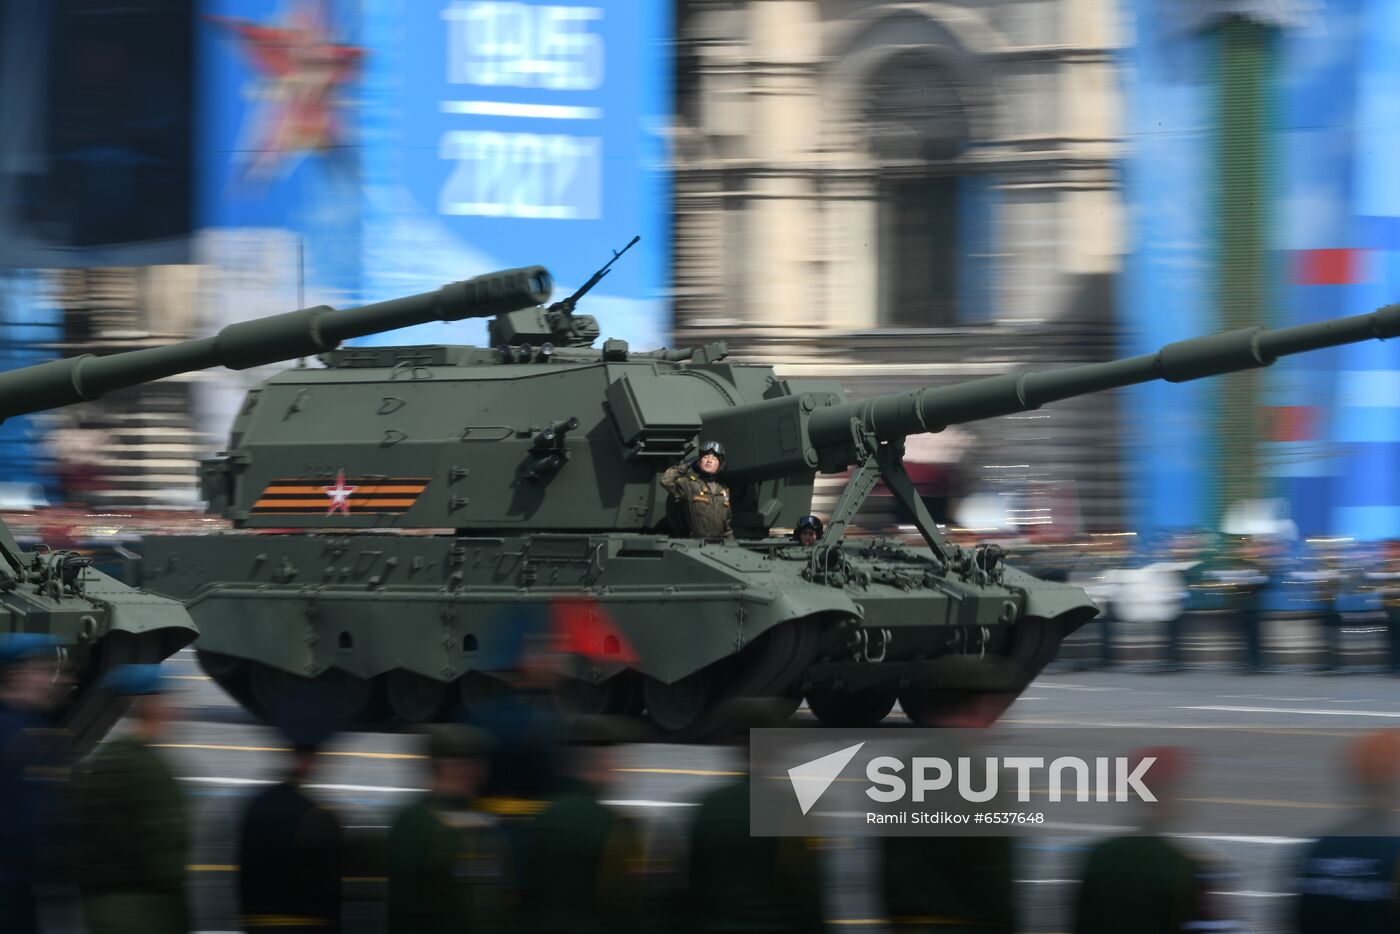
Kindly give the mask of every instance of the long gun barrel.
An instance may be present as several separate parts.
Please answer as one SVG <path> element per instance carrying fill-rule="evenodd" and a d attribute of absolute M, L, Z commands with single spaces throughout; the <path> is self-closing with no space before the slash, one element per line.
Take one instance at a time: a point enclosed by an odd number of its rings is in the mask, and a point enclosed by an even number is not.
<path fill-rule="evenodd" d="M 422 323 L 491 316 L 544 303 L 552 290 L 551 276 L 543 266 L 533 266 L 491 273 L 446 285 L 434 291 L 344 310 L 318 306 L 229 325 L 214 336 L 159 347 L 100 356 L 85 355 L 0 373 L 0 419 L 98 398 L 110 391 L 184 373 L 219 366 L 239 370 L 334 350 L 344 340 Z"/>
<path fill-rule="evenodd" d="M 859 433 L 887 442 L 918 433 L 942 431 L 947 426 L 1037 409 L 1045 404 L 1076 396 L 1157 380 L 1180 382 L 1271 365 L 1280 357 L 1367 340 L 1400 336 L 1400 303 L 1366 314 L 1275 330 L 1261 328 L 1243 329 L 1173 343 L 1152 354 L 1101 363 L 1036 372 L 1012 373 L 944 387 L 930 387 L 848 403 L 828 394 L 801 394 L 702 415 L 702 435 L 724 441 L 726 449 L 726 474 L 738 482 L 774 478 L 816 468 L 835 472 L 856 461 Z"/>

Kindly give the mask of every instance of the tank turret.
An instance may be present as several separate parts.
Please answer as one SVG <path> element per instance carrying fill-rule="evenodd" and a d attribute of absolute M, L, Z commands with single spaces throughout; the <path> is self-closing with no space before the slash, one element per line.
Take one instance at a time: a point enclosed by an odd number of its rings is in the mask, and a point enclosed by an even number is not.
<path fill-rule="evenodd" d="M 545 301 L 551 288 L 548 273 L 539 266 L 481 276 L 414 297 L 339 312 L 323 306 L 229 325 L 215 336 L 150 349 L 63 359 L 0 374 L 0 418 L 41 411 L 95 398 L 116 389 L 215 366 L 241 369 L 332 350 L 345 339 L 428 321 L 504 314 Z M 88 750 L 120 716 L 124 706 L 98 689 L 102 676 L 114 666 L 163 660 L 194 640 L 198 629 L 181 603 L 136 590 L 91 567 L 91 559 L 77 552 L 40 546 L 25 552 L 5 525 L 0 522 L 0 640 L 12 633 L 40 634 L 52 638 L 56 685 L 69 685 L 56 700 L 56 735 L 70 757 Z"/>
<path fill-rule="evenodd" d="M 559 601 L 587 601 L 583 615 L 606 632 L 573 671 L 568 695 L 595 710 L 639 715 L 673 739 L 706 736 L 725 700 L 743 695 L 805 696 L 820 720 L 846 726 L 878 722 L 898 699 L 916 723 L 996 716 L 1053 657 L 1062 639 L 1098 611 L 1084 591 L 1009 568 L 996 546 L 957 547 L 943 539 L 901 464 L 905 437 L 1148 380 L 1182 381 L 1265 365 L 1284 355 L 1400 334 L 1400 307 L 1303 327 L 1240 331 L 1180 342 L 1147 356 L 848 401 L 835 381 L 780 378 L 771 366 L 730 362 L 724 345 L 637 353 L 617 339 L 590 346 L 598 328 L 566 302 L 499 316 L 488 348 L 421 346 L 328 352 L 324 368 L 286 370 L 252 391 L 222 456 L 202 466 L 202 485 L 210 506 L 249 534 L 206 542 L 180 537 L 147 543 L 150 586 L 186 601 L 199 623 L 205 669 L 254 712 L 267 718 L 299 696 L 303 681 L 328 679 L 370 719 L 383 709 L 400 722 L 431 719 L 485 689 L 520 638 L 520 620 L 551 613 Z M 723 442 L 736 540 L 704 541 L 684 537 L 670 525 L 661 476 L 702 438 Z M 844 536 L 851 516 L 881 480 L 914 516 L 927 547 Z M 809 546 L 769 534 L 811 512 L 814 477 L 855 468 L 818 543 Z"/>

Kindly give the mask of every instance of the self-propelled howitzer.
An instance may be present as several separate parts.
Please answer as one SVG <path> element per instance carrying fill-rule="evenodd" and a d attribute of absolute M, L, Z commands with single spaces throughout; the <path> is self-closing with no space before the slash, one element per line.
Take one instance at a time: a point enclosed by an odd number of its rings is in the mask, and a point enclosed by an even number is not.
<path fill-rule="evenodd" d="M 97 398 L 114 390 L 215 366 L 241 369 L 334 350 L 342 340 L 429 321 L 498 314 L 538 304 L 548 296 L 550 285 L 547 271 L 535 267 L 478 277 L 405 302 L 389 302 L 339 312 L 324 306 L 232 324 L 214 336 L 149 349 L 58 360 L 0 374 L 0 419 Z M 46 635 L 54 642 L 55 684 L 62 689 L 56 720 L 64 754 L 80 755 L 101 737 L 121 713 L 123 706 L 98 688 L 105 672 L 121 664 L 162 661 L 196 638 L 196 626 L 181 603 L 130 587 L 92 568 L 88 558 L 79 553 L 40 546 L 24 552 L 11 532 L 0 522 L 0 640 L 16 632 Z"/>
<path fill-rule="evenodd" d="M 848 402 L 833 381 L 782 379 L 768 366 L 729 362 L 723 345 L 633 354 L 621 340 L 592 347 L 593 321 L 538 308 L 501 316 L 492 323 L 492 348 L 429 346 L 354 350 L 325 354 L 326 368 L 287 370 L 251 392 L 223 456 L 203 467 L 203 492 L 213 508 L 250 533 L 206 542 L 187 538 L 147 541 L 151 586 L 185 600 L 199 623 L 205 668 L 253 711 L 272 719 L 307 680 L 330 680 L 367 718 L 384 709 L 401 721 L 426 720 L 490 687 L 520 643 L 521 620 L 562 611 L 598 643 L 575 660 L 570 695 L 597 709 L 639 715 L 673 738 L 706 736 L 723 701 L 738 695 L 806 696 L 819 719 L 846 726 L 877 722 L 897 699 L 917 723 L 1004 708 L 1051 659 L 1065 635 L 1097 613 L 1078 588 L 1041 581 L 1006 565 L 996 547 L 956 548 L 942 537 L 902 469 L 905 437 L 1151 379 L 1180 381 L 1265 365 L 1283 355 L 1400 333 L 1400 306 L 1372 314 L 1276 331 L 1241 331 L 1176 343 L 1151 356 L 1017 375 Z M 702 438 L 722 441 L 733 495 L 735 541 L 684 538 L 658 478 Z M 927 547 L 842 539 L 848 520 L 881 479 L 915 516 Z M 821 541 L 809 547 L 770 535 L 810 511 L 815 474 L 854 469 Z"/>

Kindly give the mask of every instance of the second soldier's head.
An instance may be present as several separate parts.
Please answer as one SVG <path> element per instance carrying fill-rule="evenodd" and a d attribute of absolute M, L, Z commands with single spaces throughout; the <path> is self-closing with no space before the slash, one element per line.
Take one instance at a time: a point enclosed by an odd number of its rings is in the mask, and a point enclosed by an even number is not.
<path fill-rule="evenodd" d="M 710 440 L 702 442 L 699 448 L 699 457 L 696 465 L 699 472 L 708 477 L 717 476 L 723 468 L 724 452 L 722 444 L 717 441 Z"/>
<path fill-rule="evenodd" d="M 806 515 L 799 519 L 794 530 L 794 537 L 801 545 L 810 546 L 815 544 L 821 535 L 823 528 L 821 520 L 813 515 Z"/>

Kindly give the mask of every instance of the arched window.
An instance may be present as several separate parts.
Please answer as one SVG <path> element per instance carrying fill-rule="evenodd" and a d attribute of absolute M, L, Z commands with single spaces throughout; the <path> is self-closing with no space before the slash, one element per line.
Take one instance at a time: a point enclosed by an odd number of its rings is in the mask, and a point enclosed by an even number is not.
<path fill-rule="evenodd" d="M 936 57 L 920 50 L 900 51 L 876 68 L 869 80 L 865 120 L 871 154 L 876 164 L 879 205 L 878 243 L 880 275 L 879 318 L 883 325 L 906 327 L 946 327 L 958 321 L 960 226 L 960 157 L 969 137 L 967 113 L 956 77 Z"/>

